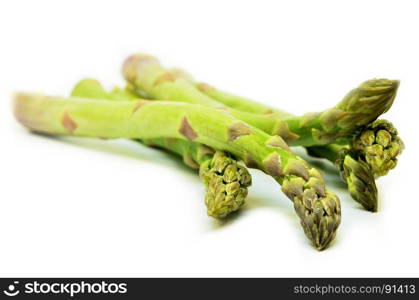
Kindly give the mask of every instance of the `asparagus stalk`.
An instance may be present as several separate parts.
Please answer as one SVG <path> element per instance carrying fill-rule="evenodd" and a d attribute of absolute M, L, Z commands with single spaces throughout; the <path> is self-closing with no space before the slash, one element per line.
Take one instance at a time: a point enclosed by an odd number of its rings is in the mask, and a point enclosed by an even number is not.
<path fill-rule="evenodd" d="M 228 105 L 237 105 L 236 109 L 230 108 L 229 112 L 234 116 L 272 135 L 281 135 L 287 143 L 291 142 L 295 145 L 308 146 L 328 144 L 339 138 L 349 136 L 357 129 L 370 123 L 391 107 L 395 97 L 399 82 L 394 80 L 380 79 L 369 80 L 363 83 L 357 88 L 348 93 L 336 106 L 321 112 L 307 114 L 299 117 L 291 116 L 281 119 L 276 116 L 271 108 L 260 109 L 258 105 L 251 101 L 243 101 L 229 97 L 217 97 L 210 87 L 198 89 L 195 85 L 179 75 L 164 68 L 156 58 L 147 55 L 137 54 L 129 57 L 125 60 L 122 70 L 124 76 L 132 88 L 138 91 L 144 92 L 156 99 L 164 99 L 211 106 L 226 109 Z M 266 114 L 255 114 L 255 109 Z"/>
<path fill-rule="evenodd" d="M 302 159 L 290 152 L 283 140 L 277 136 L 271 136 L 245 123 L 218 109 L 196 105 L 163 101 L 106 101 L 93 99 L 52 97 L 40 94 L 18 93 L 14 99 L 14 111 L 16 119 L 31 130 L 54 135 L 68 135 L 92 137 L 141 139 L 162 138 L 173 138 L 188 140 L 207 145 L 216 149 L 229 152 L 241 159 L 250 167 L 257 167 L 277 180 L 282 186 L 283 192 L 292 200 L 306 235 L 318 250 L 324 249 L 333 239 L 341 218 L 339 200 L 335 194 L 325 188 L 324 180 L 318 171 Z"/>
<path fill-rule="evenodd" d="M 194 169 L 199 169 L 199 175 L 206 189 L 205 203 L 207 207 L 207 215 L 217 218 L 224 218 L 229 214 L 237 210 L 245 203 L 245 199 L 248 193 L 247 189 L 251 184 L 251 177 L 247 169 L 239 164 L 232 156 L 221 151 L 217 151 L 205 145 L 185 140 L 169 138 L 157 138 L 153 139 L 135 140 L 146 145 L 160 148 L 176 154 L 182 157 L 185 164 Z M 104 89 L 99 81 L 92 79 L 84 79 L 77 83 L 71 92 L 71 96 L 96 99 L 117 100 L 138 100 L 138 97 L 122 89 L 116 87 L 109 93 Z"/>

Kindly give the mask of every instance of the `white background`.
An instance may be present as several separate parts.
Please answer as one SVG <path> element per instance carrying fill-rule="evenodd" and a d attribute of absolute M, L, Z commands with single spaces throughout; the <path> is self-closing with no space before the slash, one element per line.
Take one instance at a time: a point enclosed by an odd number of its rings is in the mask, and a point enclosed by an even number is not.
<path fill-rule="evenodd" d="M 419 52 L 418 36 L 419 22 L 417 1 L 96 1 L 15 1 L 1 1 L 0 8 L 0 240 L 0 276 L 419 276 L 418 211 L 418 150 Z M 99 78 L 108 87 L 124 84 L 120 74 L 120 63 L 128 54 L 139 51 L 154 54 L 168 67 L 179 66 L 188 70 L 197 78 L 224 89 L 298 113 L 328 108 L 365 79 L 384 77 L 402 80 L 398 96 L 390 112 L 384 115 L 396 125 L 407 146 L 396 169 L 378 180 L 380 199 L 379 212 L 374 214 L 364 211 L 351 199 L 331 166 L 323 162 L 329 187 L 340 195 L 343 208 L 343 220 L 336 240 L 328 250 L 319 253 L 312 248 L 303 233 L 291 204 L 273 180 L 258 171 L 252 171 L 254 183 L 251 189 L 247 207 L 239 214 L 223 222 L 207 218 L 203 199 L 204 191 L 198 177 L 170 155 L 126 141 L 110 141 L 69 138 L 48 138 L 31 134 L 14 121 L 10 107 L 10 95 L 18 89 L 63 95 L 68 94 L 73 84 L 83 77 Z"/>

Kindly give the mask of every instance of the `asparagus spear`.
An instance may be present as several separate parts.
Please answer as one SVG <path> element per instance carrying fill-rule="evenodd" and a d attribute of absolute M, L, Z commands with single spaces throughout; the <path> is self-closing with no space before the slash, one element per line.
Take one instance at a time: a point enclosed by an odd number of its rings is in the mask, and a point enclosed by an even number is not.
<path fill-rule="evenodd" d="M 164 99 L 211 106 L 226 109 L 228 105 L 237 105 L 237 108 L 249 110 L 247 112 L 230 108 L 229 112 L 236 117 L 272 135 L 281 135 L 287 143 L 304 146 L 310 146 L 330 143 L 339 138 L 349 136 L 357 129 L 370 123 L 391 107 L 395 97 L 399 82 L 394 80 L 380 79 L 369 80 L 350 92 L 334 107 L 321 112 L 307 114 L 299 117 L 291 116 L 281 119 L 276 116 L 273 109 L 266 108 L 262 111 L 266 114 L 255 114 L 253 110 L 258 106 L 250 101 L 233 100 L 229 97 L 216 97 L 214 92 L 209 96 L 205 93 L 211 93 L 212 88 L 199 90 L 195 85 L 184 78 L 164 68 L 156 58 L 147 55 L 137 54 L 129 57 L 125 60 L 122 70 L 124 76 L 132 88 L 138 91 L 144 92 L 156 99 Z M 221 103 L 225 101 L 225 105 Z"/>
<path fill-rule="evenodd" d="M 139 139 L 162 138 L 174 138 L 188 140 L 207 145 L 216 149 L 229 152 L 241 159 L 250 167 L 257 167 L 277 180 L 282 186 L 283 192 L 292 200 L 306 235 L 318 250 L 324 249 L 333 239 L 341 218 L 340 202 L 335 194 L 325 188 L 324 180 L 318 171 L 296 155 L 290 152 L 284 141 L 278 136 L 271 136 L 245 123 L 218 109 L 196 105 L 163 101 L 106 101 L 94 99 L 51 97 L 40 94 L 18 93 L 14 99 L 14 111 L 16 119 L 31 130 L 54 135 L 70 135 L 92 137 Z"/>
<path fill-rule="evenodd" d="M 207 207 L 207 215 L 217 218 L 224 218 L 229 214 L 239 209 L 244 203 L 248 192 L 247 188 L 251 185 L 251 177 L 247 169 L 239 164 L 232 156 L 221 151 L 217 151 L 207 146 L 190 141 L 170 138 L 156 138 L 154 139 L 134 140 L 147 145 L 160 148 L 171 152 L 177 154 L 182 157 L 185 164 L 194 169 L 199 169 L 199 173 L 206 189 L 205 203 Z M 104 89 L 99 81 L 92 79 L 83 79 L 75 85 L 71 93 L 72 97 L 82 97 L 95 99 L 118 100 L 138 100 L 138 97 L 126 91 L 116 87 L 110 93 Z"/>

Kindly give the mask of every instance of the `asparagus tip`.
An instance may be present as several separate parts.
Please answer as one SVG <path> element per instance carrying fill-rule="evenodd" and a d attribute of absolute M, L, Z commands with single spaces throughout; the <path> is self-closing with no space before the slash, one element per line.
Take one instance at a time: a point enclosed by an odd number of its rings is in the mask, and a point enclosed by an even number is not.
<path fill-rule="evenodd" d="M 370 166 L 375 178 L 386 175 L 387 173 L 397 165 L 398 157 L 402 152 L 404 148 L 404 143 L 398 135 L 398 132 L 391 122 L 384 120 L 377 120 L 366 126 L 355 135 L 351 144 L 354 149 L 360 152 L 364 159 Z"/>
<path fill-rule="evenodd" d="M 138 75 L 138 71 L 140 67 L 148 63 L 159 64 L 159 63 L 158 59 L 150 55 L 146 54 L 134 54 L 127 57 L 123 63 L 122 69 L 122 73 L 125 79 L 129 82 L 134 82 L 136 79 Z"/>
<path fill-rule="evenodd" d="M 348 185 L 348 189 L 353 199 L 362 205 L 367 210 L 373 212 L 377 212 L 378 200 L 378 193 L 373 173 L 369 164 L 363 160 L 357 151 L 351 151 L 347 149 L 342 149 L 339 153 L 335 163 L 339 170 L 342 178 Z"/>
<path fill-rule="evenodd" d="M 307 237 L 311 240 L 315 248 L 319 250 L 325 249 L 334 238 L 341 219 L 341 210 L 339 198 L 332 192 L 324 189 L 324 184 L 323 179 L 316 169 L 309 168 L 309 179 L 306 180 L 293 174 L 283 182 L 282 189 L 289 198 L 293 200 L 295 210 L 300 218 L 301 224 Z"/>
<path fill-rule="evenodd" d="M 247 189 L 251 184 L 251 177 L 247 169 L 239 165 L 236 160 L 224 152 L 216 151 L 213 157 L 201 164 L 200 171 L 200 176 L 204 181 L 207 191 L 205 199 L 208 215 L 217 218 L 224 218 L 229 214 L 237 210 L 245 203 L 245 199 L 248 193 Z"/>

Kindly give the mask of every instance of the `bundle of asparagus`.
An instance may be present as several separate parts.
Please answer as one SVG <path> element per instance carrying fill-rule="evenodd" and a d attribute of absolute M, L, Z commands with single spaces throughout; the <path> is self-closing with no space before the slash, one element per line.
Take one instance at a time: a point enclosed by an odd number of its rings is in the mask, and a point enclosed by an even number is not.
<path fill-rule="evenodd" d="M 335 163 L 353 198 L 370 211 L 377 210 L 377 192 L 375 178 L 382 176 L 397 165 L 397 157 L 403 149 L 403 144 L 390 122 L 376 119 L 392 106 L 398 86 L 398 81 L 376 79 L 365 82 L 351 92 L 334 107 L 322 112 L 296 116 L 235 95 L 220 91 L 206 84 L 196 83 L 187 73 L 177 70 L 166 70 L 154 57 L 139 54 L 128 57 L 121 68 L 128 86 L 107 92 L 97 80 L 87 79 L 80 81 L 73 89 L 70 97 L 53 97 L 39 94 L 19 93 L 14 96 L 14 112 L 18 121 L 31 130 L 52 135 L 69 135 L 108 138 L 126 138 L 175 153 L 191 168 L 197 169 L 206 189 L 205 200 L 208 216 L 222 218 L 237 210 L 244 204 L 251 181 L 251 176 L 241 161 L 249 168 L 257 168 L 271 176 L 280 184 L 285 195 L 292 201 L 305 233 L 319 251 L 326 248 L 334 238 L 341 219 L 340 201 L 334 193 L 326 189 L 321 173 L 300 157 L 294 154 L 289 146 L 305 146 L 311 155 L 325 158 Z"/>

